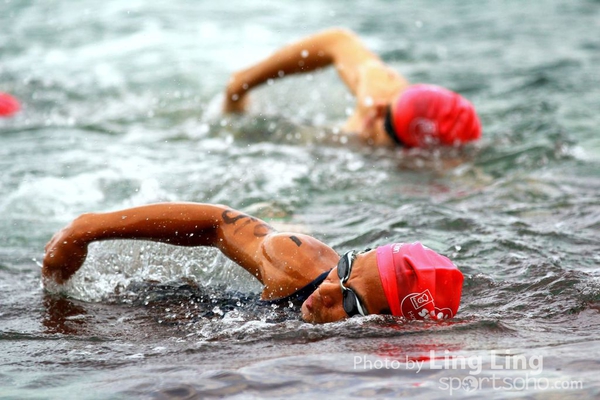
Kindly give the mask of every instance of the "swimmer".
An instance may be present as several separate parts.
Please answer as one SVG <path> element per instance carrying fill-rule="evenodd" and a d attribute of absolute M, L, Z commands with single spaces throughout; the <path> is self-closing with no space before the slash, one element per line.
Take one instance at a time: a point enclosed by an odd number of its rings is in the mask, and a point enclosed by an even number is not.
<path fill-rule="evenodd" d="M 459 306 L 464 276 L 449 259 L 418 243 L 392 243 L 372 250 L 350 251 L 340 257 L 333 249 L 313 237 L 304 234 L 279 232 L 263 221 L 226 206 L 196 203 L 158 203 L 113 212 L 83 214 L 53 236 L 46 246 L 42 269 L 43 281 L 47 285 L 51 282 L 62 284 L 80 269 L 86 258 L 88 244 L 97 241 L 123 239 L 146 240 L 181 246 L 205 246 L 216 247 L 226 256 L 238 264 L 263 284 L 261 300 L 267 303 L 301 302 L 301 316 L 304 321 L 314 323 L 338 321 L 355 315 L 390 314 L 405 320 L 443 320 L 455 316 Z"/>
<path fill-rule="evenodd" d="M 376 55 L 366 48 L 354 33 L 341 29 L 330 29 L 305 38 L 282 48 L 267 58 L 246 69 L 233 73 L 226 88 L 224 110 L 229 113 L 245 111 L 247 104 L 247 93 L 253 88 L 266 82 L 289 75 L 313 71 L 333 64 L 342 80 L 356 99 L 355 109 L 343 128 L 344 132 L 357 134 L 362 142 L 375 146 L 427 147 L 440 145 L 453 146 L 480 139 L 481 133 L 480 121 L 472 104 L 459 94 L 438 86 L 426 84 L 409 85 L 408 81 L 388 66 Z"/>

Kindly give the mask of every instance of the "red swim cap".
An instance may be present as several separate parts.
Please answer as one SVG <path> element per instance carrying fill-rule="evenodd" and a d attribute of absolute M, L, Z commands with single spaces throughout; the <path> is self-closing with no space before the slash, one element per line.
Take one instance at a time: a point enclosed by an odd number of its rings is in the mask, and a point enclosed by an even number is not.
<path fill-rule="evenodd" d="M 456 266 L 447 258 L 424 246 L 418 242 L 410 244 L 395 243 L 377 248 L 377 265 L 384 290 L 392 315 L 401 316 L 409 320 L 424 319 L 430 319 L 439 320 L 451 318 L 457 313 L 462 292 L 463 276 Z"/>
<path fill-rule="evenodd" d="M 0 117 L 6 117 L 11 115 L 15 113 L 20 109 L 20 105 L 18 101 L 13 97 L 8 94 L 0 92 Z"/>
<path fill-rule="evenodd" d="M 407 147 L 425 147 L 438 144 L 445 145 L 454 145 L 478 139 L 481 135 L 481 127 L 479 119 L 472 104 L 462 96 L 452 91 L 438 86 L 425 84 L 410 85 L 391 106 L 393 128 L 400 142 Z"/>

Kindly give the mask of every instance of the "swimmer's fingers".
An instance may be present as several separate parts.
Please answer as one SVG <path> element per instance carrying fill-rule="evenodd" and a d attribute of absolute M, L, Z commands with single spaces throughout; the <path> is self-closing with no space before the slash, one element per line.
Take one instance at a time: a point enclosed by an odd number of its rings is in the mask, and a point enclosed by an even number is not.
<path fill-rule="evenodd" d="M 71 225 L 67 227 L 55 234 L 45 248 L 45 254 L 42 267 L 42 274 L 45 280 L 49 279 L 57 283 L 62 284 L 72 276 L 82 265 L 87 255 L 87 244 L 74 238 L 72 234 Z"/>
<path fill-rule="evenodd" d="M 226 87 L 223 108 L 224 113 L 242 113 L 246 111 L 248 100 L 247 92 L 250 88 L 241 75 L 243 73 L 239 72 L 232 75 Z"/>
<path fill-rule="evenodd" d="M 226 95 L 223 107 L 223 113 L 242 113 L 246 112 L 248 104 L 248 96 L 244 95 L 240 98 L 236 98 L 235 95 L 233 100 L 231 96 Z"/>

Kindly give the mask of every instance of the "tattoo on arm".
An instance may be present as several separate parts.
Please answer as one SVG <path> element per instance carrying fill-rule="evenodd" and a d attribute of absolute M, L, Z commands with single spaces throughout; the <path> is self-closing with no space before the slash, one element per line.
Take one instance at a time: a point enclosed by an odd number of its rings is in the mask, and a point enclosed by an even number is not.
<path fill-rule="evenodd" d="M 267 224 L 255 218 L 242 213 L 240 213 L 237 215 L 230 215 L 236 212 L 232 210 L 225 210 L 222 214 L 222 218 L 224 223 L 228 225 L 235 225 L 238 220 L 248 219 L 235 230 L 235 234 L 236 233 L 248 225 L 254 223 L 254 237 L 262 237 L 267 236 L 269 232 L 273 231 L 273 228 Z"/>
<path fill-rule="evenodd" d="M 241 219 L 246 218 L 252 218 L 247 215 L 240 213 L 239 215 L 235 216 L 229 216 L 230 213 L 233 213 L 233 210 L 224 210 L 222 214 L 223 221 L 227 224 L 235 224 L 235 222 Z"/>
<path fill-rule="evenodd" d="M 303 244 L 302 243 L 300 239 L 298 237 L 294 236 L 290 236 L 289 238 L 299 247 Z"/>

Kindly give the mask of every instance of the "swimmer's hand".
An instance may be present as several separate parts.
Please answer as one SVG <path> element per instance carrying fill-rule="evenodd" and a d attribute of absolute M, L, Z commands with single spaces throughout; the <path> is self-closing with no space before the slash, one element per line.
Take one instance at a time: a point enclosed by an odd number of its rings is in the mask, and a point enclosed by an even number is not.
<path fill-rule="evenodd" d="M 223 112 L 228 113 L 237 113 L 241 114 L 245 112 L 247 108 L 248 101 L 246 95 L 236 100 L 234 100 L 229 96 L 224 100 Z"/>
<path fill-rule="evenodd" d="M 80 225 L 81 217 L 80 217 L 64 228 L 55 234 L 45 247 L 45 254 L 42 269 L 43 280 L 45 285 L 49 280 L 61 284 L 65 283 L 83 264 L 86 258 L 88 242 L 82 237 L 81 232 L 85 232 Z"/>
<path fill-rule="evenodd" d="M 246 94 L 249 89 L 248 84 L 244 82 L 241 76 L 241 73 L 234 73 L 231 77 L 227 85 L 225 92 L 225 97 L 223 107 L 223 111 L 226 113 L 244 113 L 247 109 L 248 101 L 248 97 Z"/>

